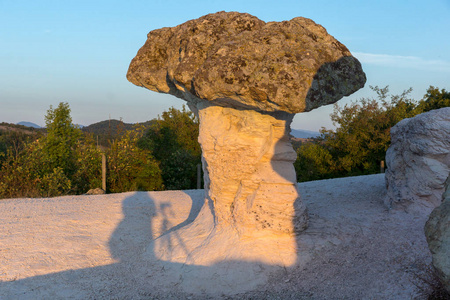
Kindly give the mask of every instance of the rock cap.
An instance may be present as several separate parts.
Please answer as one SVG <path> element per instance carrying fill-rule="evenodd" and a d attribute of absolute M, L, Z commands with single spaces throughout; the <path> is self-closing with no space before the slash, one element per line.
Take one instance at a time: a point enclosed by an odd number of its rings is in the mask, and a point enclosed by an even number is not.
<path fill-rule="evenodd" d="M 363 87 L 367 79 L 358 60 L 352 56 L 348 49 L 327 32 L 323 27 L 306 18 L 298 17 L 288 21 L 267 23 L 249 14 L 234 12 L 219 12 L 186 22 L 178 26 L 154 30 L 149 33 L 147 41 L 131 62 L 127 75 L 128 81 L 154 91 L 171 94 L 188 101 L 206 100 L 222 106 L 240 107 L 266 112 L 281 111 L 292 113 L 308 111 L 323 105 L 333 103 Z"/>

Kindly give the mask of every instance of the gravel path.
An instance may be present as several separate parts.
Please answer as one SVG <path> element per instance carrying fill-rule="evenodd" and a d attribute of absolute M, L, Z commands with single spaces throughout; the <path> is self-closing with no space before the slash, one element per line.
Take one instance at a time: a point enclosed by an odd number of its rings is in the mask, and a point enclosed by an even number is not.
<path fill-rule="evenodd" d="M 151 240 L 174 227 L 189 223 L 203 203 L 203 190 L 152 192 L 135 192 L 94 196 L 72 196 L 36 199 L 12 199 L 0 200 L 0 299 L 207 299 L 212 298 L 235 299 L 422 299 L 421 287 L 426 290 L 428 286 L 418 277 L 426 277 L 426 267 L 431 260 L 423 232 L 423 227 L 430 212 L 410 213 L 386 210 L 382 202 L 386 193 L 383 174 L 317 181 L 299 184 L 303 200 L 307 205 L 310 217 L 310 225 L 306 232 L 297 237 L 298 264 L 290 268 L 272 267 L 256 263 L 239 261 L 225 262 L 210 267 L 190 266 L 141 258 Z"/>

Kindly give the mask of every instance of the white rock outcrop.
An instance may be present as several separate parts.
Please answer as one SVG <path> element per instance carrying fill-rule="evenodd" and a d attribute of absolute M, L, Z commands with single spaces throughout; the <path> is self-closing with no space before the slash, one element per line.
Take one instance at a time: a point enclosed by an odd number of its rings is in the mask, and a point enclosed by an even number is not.
<path fill-rule="evenodd" d="M 430 251 L 432 254 L 432 261 L 439 278 L 448 292 L 450 293 L 450 175 L 446 182 L 446 190 L 442 197 L 442 204 L 433 210 L 425 226 L 425 233 Z"/>
<path fill-rule="evenodd" d="M 391 144 L 386 154 L 387 169 L 386 174 L 387 196 L 385 201 L 389 208 L 401 207 L 405 208 L 424 207 L 434 208 L 441 204 L 445 181 L 450 173 L 450 107 L 436 109 L 401 121 L 391 129 Z"/>

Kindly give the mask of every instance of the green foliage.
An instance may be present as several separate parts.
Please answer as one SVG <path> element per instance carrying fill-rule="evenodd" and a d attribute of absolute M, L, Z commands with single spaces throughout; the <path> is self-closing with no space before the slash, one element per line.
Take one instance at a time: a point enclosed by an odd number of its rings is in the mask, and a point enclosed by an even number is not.
<path fill-rule="evenodd" d="M 11 151 L 11 155 L 17 157 L 24 148 L 26 144 L 35 140 L 42 137 L 42 132 L 38 130 L 33 128 L 28 128 L 24 126 L 15 124 L 1 123 L 0 126 L 0 168 L 8 153 L 8 150 Z"/>
<path fill-rule="evenodd" d="M 0 176 L 0 198 L 29 197 L 35 197 L 42 196 L 42 180 L 43 174 L 41 166 L 43 144 L 40 139 L 36 141 L 26 145 L 24 150 L 17 156 L 13 155 L 10 150 L 1 169 Z"/>
<path fill-rule="evenodd" d="M 62 195 L 67 193 L 71 188 L 72 184 L 70 179 L 66 175 L 61 167 L 55 167 L 52 172 L 49 172 L 43 175 L 40 184 L 40 193 L 42 196 L 49 197 Z"/>
<path fill-rule="evenodd" d="M 76 161 L 76 170 L 73 177 L 73 185 L 72 189 L 75 194 L 80 194 L 84 193 L 90 189 L 98 188 L 102 186 L 102 172 L 101 168 L 102 164 L 102 152 L 97 146 L 91 134 L 87 134 L 77 141 L 75 153 Z"/>
<path fill-rule="evenodd" d="M 201 149 L 198 140 L 199 126 L 198 121 L 194 116 L 192 112 L 187 111 L 184 105 L 181 111 L 172 107 L 159 118 L 150 128 L 138 144 L 141 149 L 146 149 L 151 151 L 153 155 L 160 163 L 164 185 L 166 189 L 188 189 L 196 187 L 197 169 L 197 164 L 201 163 Z"/>
<path fill-rule="evenodd" d="M 76 167 L 76 154 L 75 156 L 77 142 L 81 135 L 81 131 L 72 124 L 72 119 L 70 115 L 70 109 L 68 103 L 61 102 L 55 110 L 51 105 L 45 117 L 47 130 L 47 135 L 45 139 L 43 150 L 44 155 L 43 168 L 46 172 L 53 172 L 54 169 L 61 168 L 63 173 L 68 177 L 70 177 L 75 173 Z"/>
<path fill-rule="evenodd" d="M 323 146 L 318 142 L 314 141 L 315 142 L 306 143 L 302 145 L 298 148 L 297 153 L 298 157 L 294 164 L 294 166 L 297 172 L 297 178 L 299 182 L 301 182 L 328 178 L 333 177 L 336 168 L 335 163 L 331 154 L 328 149 Z"/>
<path fill-rule="evenodd" d="M 445 107 L 450 107 L 450 92 L 448 92 L 444 89 L 440 90 L 439 89 L 432 86 L 430 86 L 427 91 L 427 92 L 424 96 L 424 98 L 420 101 L 419 105 L 419 109 L 424 112 Z"/>
<path fill-rule="evenodd" d="M 390 128 L 402 119 L 412 117 L 423 111 L 414 100 L 408 98 L 411 88 L 400 95 L 389 95 L 388 88 L 371 87 L 377 94 L 377 99 L 362 99 L 358 102 L 347 104 L 342 107 L 335 105 L 331 118 L 337 128 L 333 130 L 321 129 L 321 136 L 312 143 L 302 145 L 297 151 L 298 155 L 298 160 L 295 165 L 299 182 L 326 178 L 368 174 L 379 172 L 380 163 L 385 157 L 385 153 L 390 143 Z"/>
<path fill-rule="evenodd" d="M 129 131 L 119 140 L 113 143 L 108 154 L 108 181 L 107 185 L 111 192 L 118 192 L 138 190 L 161 190 L 163 187 L 161 173 L 158 164 L 152 156 L 150 151 L 145 149 L 140 149 L 137 145 L 138 140 L 142 138 L 144 127 L 139 127 L 134 131 Z"/>
<path fill-rule="evenodd" d="M 126 123 L 120 120 L 111 119 L 95 123 L 88 126 L 82 128 L 83 133 L 92 134 L 98 144 L 104 148 L 109 148 L 111 143 L 115 140 L 119 139 L 128 131 L 134 130 L 134 124 Z M 139 124 L 147 128 L 149 128 L 156 120 L 152 120 Z"/>
<path fill-rule="evenodd" d="M 92 135 L 88 134 L 83 135 L 81 131 L 72 124 L 69 105 L 61 102 L 54 110 L 51 106 L 46 116 L 46 120 L 48 135 L 33 141 L 25 141 L 20 151 L 16 151 L 12 148 L 7 148 L 0 174 L 0 198 L 31 197 L 48 197 L 69 194 L 79 194 L 87 192 L 91 188 L 101 187 L 101 177 L 102 153 L 97 147 Z M 159 190 L 163 188 L 159 165 L 148 150 L 143 150 L 137 147 L 137 141 L 142 137 L 144 129 L 142 127 L 128 132 L 113 142 L 110 149 L 105 151 L 109 162 L 107 166 L 109 192 L 120 192 L 136 190 Z"/>

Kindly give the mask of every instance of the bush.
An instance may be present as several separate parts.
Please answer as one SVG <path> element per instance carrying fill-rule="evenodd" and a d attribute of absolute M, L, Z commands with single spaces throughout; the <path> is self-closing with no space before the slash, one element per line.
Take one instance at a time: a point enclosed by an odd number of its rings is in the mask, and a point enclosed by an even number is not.
<path fill-rule="evenodd" d="M 159 163 L 162 171 L 162 176 L 165 188 L 175 190 L 196 188 L 197 183 L 197 164 L 201 164 L 201 149 L 198 142 L 199 124 L 192 112 L 187 111 L 184 105 L 181 111 L 172 107 L 157 120 L 140 140 L 138 144 L 140 148 L 151 152 Z"/>
<path fill-rule="evenodd" d="M 50 197 L 68 194 L 72 186 L 71 180 L 68 178 L 61 167 L 55 167 L 51 173 L 46 173 L 42 178 L 39 185 L 40 189 L 40 195 L 46 197 Z"/>
<path fill-rule="evenodd" d="M 42 154 L 42 142 L 39 140 L 25 146 L 25 149 L 16 156 L 9 151 L 5 161 L 2 166 L 0 174 L 0 198 L 31 197 L 37 197 L 41 196 L 41 180 L 44 173 L 41 168 Z"/>
<path fill-rule="evenodd" d="M 294 164 L 294 166 L 297 172 L 297 178 L 298 182 L 301 182 L 314 180 L 325 179 L 333 177 L 336 167 L 331 154 L 327 149 L 319 143 L 315 142 L 312 142 L 301 145 L 298 149 L 297 152 L 297 159 Z"/>
<path fill-rule="evenodd" d="M 335 104 L 331 118 L 337 129 L 333 130 L 321 129 L 321 136 L 312 143 L 302 144 L 297 150 L 298 158 L 295 164 L 298 180 L 302 181 L 336 177 L 370 174 L 379 172 L 380 162 L 384 160 L 386 151 L 390 143 L 390 128 L 402 119 L 414 116 L 422 111 L 417 102 L 408 98 L 411 88 L 400 95 L 389 95 L 388 87 L 383 88 L 371 87 L 377 94 L 377 99 L 368 99 L 364 98 L 359 101 L 341 107 Z"/>
<path fill-rule="evenodd" d="M 0 198 L 33 197 L 48 197 L 69 194 L 82 194 L 93 188 L 101 187 L 101 177 L 102 153 L 97 147 L 91 135 L 83 136 L 80 130 L 73 125 L 70 115 L 70 109 L 67 103 L 61 103 L 55 110 L 51 106 L 46 117 L 48 135 L 36 141 L 25 143 L 22 150 L 18 153 L 9 148 L 3 158 L 0 175 Z M 137 190 L 159 190 L 163 189 L 161 174 L 158 163 L 152 156 L 150 151 L 138 148 L 137 143 L 143 135 L 143 128 L 138 128 L 134 131 L 129 131 L 118 140 L 113 142 L 110 149 L 105 151 L 109 162 L 107 170 L 109 192 L 121 192 Z"/>
<path fill-rule="evenodd" d="M 142 138 L 144 128 L 140 127 L 133 131 L 129 131 L 119 140 L 112 143 L 111 148 L 107 153 L 108 166 L 107 173 L 107 185 L 110 192 L 121 192 L 137 190 L 163 190 L 163 185 L 161 171 L 158 164 L 153 157 L 149 150 L 142 149 L 137 146 L 138 140 Z"/>
<path fill-rule="evenodd" d="M 77 142 L 76 151 L 76 170 L 73 177 L 73 184 L 72 191 L 76 194 L 81 194 L 86 192 L 91 189 L 102 187 L 102 152 L 97 146 L 91 134 L 86 134 L 83 139 L 81 139 Z"/>
<path fill-rule="evenodd" d="M 445 107 L 450 107 L 450 92 L 448 92 L 444 89 L 440 90 L 439 89 L 432 86 L 430 86 L 427 91 L 427 92 L 424 96 L 424 98 L 420 101 L 419 105 L 419 109 L 424 112 Z"/>

